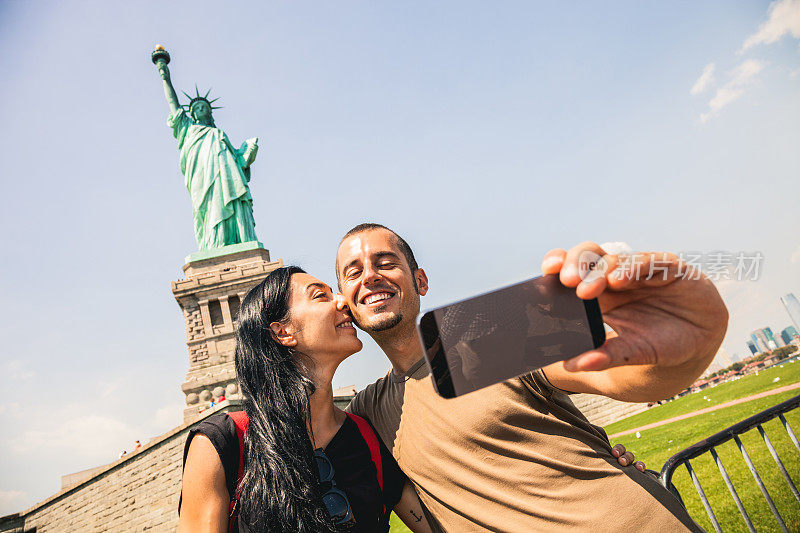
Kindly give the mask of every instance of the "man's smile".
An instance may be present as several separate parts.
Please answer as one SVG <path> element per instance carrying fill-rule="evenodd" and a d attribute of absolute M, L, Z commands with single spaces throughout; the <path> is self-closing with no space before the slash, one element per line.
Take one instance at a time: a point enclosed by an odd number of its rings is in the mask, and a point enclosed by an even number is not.
<path fill-rule="evenodd" d="M 376 306 L 381 305 L 388 300 L 396 295 L 392 292 L 383 290 L 385 291 L 382 291 L 370 293 L 361 298 L 360 304 L 370 306 L 374 305 Z"/>

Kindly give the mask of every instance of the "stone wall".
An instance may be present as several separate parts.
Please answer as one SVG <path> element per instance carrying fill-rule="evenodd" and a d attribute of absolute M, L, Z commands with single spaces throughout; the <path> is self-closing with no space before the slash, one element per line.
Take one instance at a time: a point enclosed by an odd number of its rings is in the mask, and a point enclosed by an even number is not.
<path fill-rule="evenodd" d="M 89 479 L 58 493 L 24 512 L 0 518 L 0 533 L 95 532 L 110 532 L 175 531 L 178 519 L 177 508 L 179 498 L 183 447 L 189 431 L 202 420 L 219 411 L 239 410 L 238 404 L 226 401 L 211 410 L 205 411 L 199 420 L 178 427 L 104 468 Z"/>
<path fill-rule="evenodd" d="M 184 309 L 184 316 L 186 324 L 187 344 L 189 348 L 190 358 L 190 365 L 197 365 L 208 359 L 208 351 L 206 343 L 204 341 L 205 337 L 203 320 L 199 306 L 192 309 Z"/>
<path fill-rule="evenodd" d="M 103 465 L 61 476 L 61 491 L 70 488 L 74 485 L 76 485 L 93 477 L 100 472 L 104 470 L 109 465 Z"/>
<path fill-rule="evenodd" d="M 578 407 L 590 422 L 601 427 L 643 411 L 648 408 L 646 403 L 628 403 L 601 396 L 589 394 L 575 394 L 570 397 L 575 405 Z"/>

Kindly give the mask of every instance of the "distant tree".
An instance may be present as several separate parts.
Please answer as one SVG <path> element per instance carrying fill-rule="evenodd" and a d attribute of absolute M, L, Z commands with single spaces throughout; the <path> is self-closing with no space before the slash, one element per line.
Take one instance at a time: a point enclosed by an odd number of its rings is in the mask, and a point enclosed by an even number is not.
<path fill-rule="evenodd" d="M 758 354 L 747 358 L 742 361 L 741 362 L 745 365 L 755 361 L 758 356 Z"/>
<path fill-rule="evenodd" d="M 777 360 L 779 361 L 787 358 L 798 349 L 796 345 L 788 345 L 777 349 L 773 351 L 773 355 L 777 355 Z"/>

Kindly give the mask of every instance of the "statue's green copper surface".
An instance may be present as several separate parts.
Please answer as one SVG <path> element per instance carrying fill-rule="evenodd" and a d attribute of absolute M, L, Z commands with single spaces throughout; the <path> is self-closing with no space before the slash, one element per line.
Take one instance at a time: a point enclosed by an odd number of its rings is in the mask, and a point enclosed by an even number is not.
<path fill-rule="evenodd" d="M 252 208 L 252 198 L 249 190 L 250 168 L 257 154 L 257 138 L 248 139 L 238 148 L 234 147 L 226 134 L 215 125 L 212 114 L 214 100 L 209 100 L 195 89 L 196 94 L 186 106 L 181 106 L 171 81 L 170 74 L 167 64 L 171 58 L 165 49 L 159 45 L 152 54 L 152 60 L 159 72 L 163 81 L 165 93 L 171 112 L 167 122 L 177 140 L 180 153 L 180 165 L 191 200 L 193 209 L 195 234 L 200 251 L 211 250 L 234 244 L 257 241 Z"/>

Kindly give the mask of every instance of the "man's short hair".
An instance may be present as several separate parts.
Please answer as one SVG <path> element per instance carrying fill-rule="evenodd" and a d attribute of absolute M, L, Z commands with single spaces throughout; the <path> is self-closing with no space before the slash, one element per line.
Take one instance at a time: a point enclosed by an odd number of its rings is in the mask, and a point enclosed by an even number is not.
<path fill-rule="evenodd" d="M 340 241 L 340 245 L 346 239 L 351 236 L 368 231 L 378 229 L 382 229 L 388 231 L 395 237 L 397 245 L 407 262 L 412 274 L 415 288 L 416 288 L 416 278 L 413 278 L 413 275 L 419 268 L 413 252 L 408 243 L 398 234 L 393 230 L 381 224 L 368 222 L 356 225 L 345 234 Z M 338 257 L 336 271 L 337 281 L 340 284 L 338 266 Z"/>

